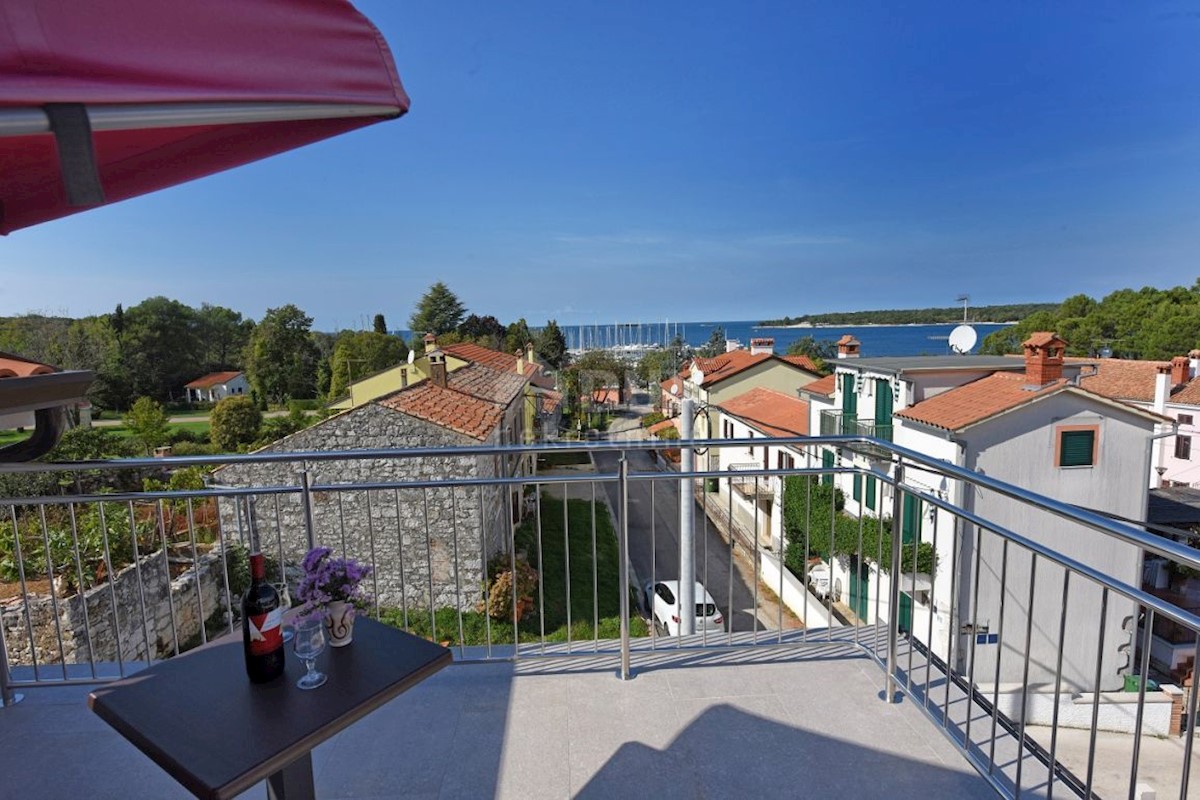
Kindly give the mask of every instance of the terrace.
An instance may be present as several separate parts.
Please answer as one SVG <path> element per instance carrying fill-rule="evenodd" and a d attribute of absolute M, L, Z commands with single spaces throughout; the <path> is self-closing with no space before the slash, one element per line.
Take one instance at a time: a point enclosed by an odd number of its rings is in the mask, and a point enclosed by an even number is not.
<path fill-rule="evenodd" d="M 1155 732 L 1164 712 L 1189 729 L 1197 707 L 1194 692 L 1173 697 L 1145 684 L 1119 696 L 1111 688 L 1131 675 L 1152 675 L 1149 641 L 1160 619 L 1194 635 L 1200 622 L 1190 611 L 1041 544 L 1036 534 L 991 523 L 906 479 L 920 469 L 1006 496 L 1037 514 L 1198 569 L 1200 560 L 1185 547 L 876 440 L 795 437 L 796 469 L 691 473 L 631 468 L 651 445 L 633 442 L 231 456 L 211 487 L 0 499 L 16 592 L 3 606 L 0 737 L 5 788 L 16 796 L 184 797 L 185 791 L 85 707 L 90 688 L 235 628 L 227 609 L 239 582 L 236 551 L 255 534 L 283 580 L 311 542 L 327 542 L 375 564 L 376 615 L 451 645 L 457 663 L 320 746 L 314 754 L 318 797 L 821 796 L 836 792 L 865 797 L 1130 796 L 1150 787 L 1163 796 L 1188 796 L 1192 737 Z M 871 565 L 864 583 L 823 599 L 834 626 L 793 629 L 761 599 L 789 594 L 784 576 L 768 587 L 754 569 L 765 554 L 730 540 L 727 560 L 711 544 L 705 480 L 862 473 L 861 467 L 820 467 L 820 448 L 865 444 L 891 452 L 891 471 L 868 473 L 894 490 L 861 520 L 853 561 Z M 697 505 L 694 553 L 697 572 L 733 625 L 723 634 L 666 636 L 643 624 L 639 585 L 679 574 L 668 557 L 681 535 L 672 525 L 683 480 L 694 483 Z M 907 494 L 934 506 L 945 557 L 929 572 L 899 538 L 871 534 L 899 515 Z M 495 457 L 566 449 L 585 450 L 597 461 L 596 473 L 482 476 L 459 473 L 456 459 L 523 465 L 533 459 Z M 521 558 L 542 568 L 526 614 L 515 594 L 500 617 L 478 611 L 494 599 L 489 570 Z M 436 475 L 375 483 L 336 481 L 345 463 L 427 462 Z M 811 525 L 791 541 L 800 556 L 839 554 L 832 531 Z M 102 471 L 135 474 L 198 464 L 198 459 L 148 459 L 103 465 Z M 57 471 L 95 478 L 97 465 L 4 465 L 3 472 Z M 199 709 L 184 723 L 201 735 L 233 735 Z M 995 580 L 1004 588 L 998 617 L 980 599 Z M 1092 658 L 1078 665 L 1070 648 L 1082 636 Z M 747 446 L 739 440 L 686 443 L 696 447 Z M 746 563 L 754 605 L 742 609 Z M 605 570 L 608 546 L 616 553 L 616 573 Z M 495 518 L 505 521 L 500 538 L 487 533 Z M 859 598 L 848 616 L 840 602 Z"/>

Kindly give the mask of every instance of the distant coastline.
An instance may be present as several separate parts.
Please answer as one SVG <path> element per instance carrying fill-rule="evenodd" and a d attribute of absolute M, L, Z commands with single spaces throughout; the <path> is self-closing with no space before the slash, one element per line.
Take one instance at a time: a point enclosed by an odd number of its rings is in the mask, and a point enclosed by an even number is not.
<path fill-rule="evenodd" d="M 975 325 L 979 324 L 988 325 L 1016 325 L 1020 320 L 969 320 L 964 323 L 960 321 L 917 322 L 899 323 L 821 323 L 805 322 L 788 325 L 768 324 L 759 324 L 752 327 L 759 329 L 811 329 L 850 328 L 913 327 L 919 327 L 935 325 L 955 325 L 960 324 Z"/>
<path fill-rule="evenodd" d="M 1060 305 L 1056 303 L 1024 303 L 1018 304 L 911 309 L 893 309 L 813 314 L 762 320 L 756 327 L 777 328 L 860 327 L 883 326 L 946 325 L 962 324 L 964 316 L 970 318 L 969 324 L 1012 324 L 1012 320 L 1021 320 L 1039 312 L 1056 312 Z"/>

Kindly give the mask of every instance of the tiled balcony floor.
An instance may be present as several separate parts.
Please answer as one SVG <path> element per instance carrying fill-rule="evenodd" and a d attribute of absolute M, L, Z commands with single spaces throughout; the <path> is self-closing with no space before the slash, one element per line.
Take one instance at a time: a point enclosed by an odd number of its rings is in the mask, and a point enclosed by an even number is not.
<path fill-rule="evenodd" d="M 321 798 L 715 798 L 790 797 L 993 798 L 988 786 L 911 702 L 888 706 L 880 700 L 884 675 L 873 663 L 847 645 L 836 643 L 791 649 L 636 655 L 634 680 L 618 681 L 612 656 L 454 665 L 338 735 L 314 751 L 317 792 Z M 29 690 L 23 703 L 0 711 L 0 795 L 17 798 L 172 798 L 190 795 L 86 708 L 87 688 L 64 687 Z M 198 708 L 188 727 L 220 726 Z M 266 797 L 262 785 L 244 796 Z"/>

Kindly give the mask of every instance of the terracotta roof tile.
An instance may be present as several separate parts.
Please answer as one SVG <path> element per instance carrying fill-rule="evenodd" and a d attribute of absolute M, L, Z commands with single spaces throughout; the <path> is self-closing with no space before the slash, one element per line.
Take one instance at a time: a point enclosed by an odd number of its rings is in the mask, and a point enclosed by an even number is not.
<path fill-rule="evenodd" d="M 185 388 L 203 389 L 227 383 L 243 374 L 239 371 L 226 371 L 210 373 L 185 384 Z"/>
<path fill-rule="evenodd" d="M 515 355 L 509 354 L 472 343 L 458 343 L 440 347 L 444 352 L 467 361 L 484 365 L 491 368 L 516 374 L 517 359 Z M 523 374 L 530 377 L 541 371 L 537 363 L 525 361 Z"/>
<path fill-rule="evenodd" d="M 668 418 L 650 426 L 647 430 L 650 434 L 655 435 L 664 430 L 670 427 L 678 427 L 677 422 L 677 418 Z"/>
<path fill-rule="evenodd" d="M 376 401 L 379 405 L 450 429 L 480 441 L 485 441 L 501 422 L 504 415 L 504 406 L 477 398 L 452 389 L 438 387 L 430 381 L 426 380 Z"/>
<path fill-rule="evenodd" d="M 830 374 L 799 388 L 801 392 L 828 397 L 832 397 L 836 392 L 836 374 Z"/>
<path fill-rule="evenodd" d="M 953 431 L 957 431 L 1038 398 L 1060 391 L 1069 385 L 1068 380 L 1062 379 L 1035 390 L 1027 388 L 1026 377 L 1023 373 L 1004 373 L 998 372 L 938 395 L 897 412 L 895 416 Z"/>
<path fill-rule="evenodd" d="M 1170 396 L 1170 402 L 1175 403 L 1189 405 L 1200 405 L 1200 376 L 1185 384 Z"/>
<path fill-rule="evenodd" d="M 524 389 L 527 380 L 514 372 L 505 372 L 475 363 L 449 373 L 447 384 L 449 389 L 507 407 Z"/>
<path fill-rule="evenodd" d="M 1056 341 L 1064 344 L 1064 340 L 1052 331 L 1040 331 L 1038 332 L 1033 332 L 1023 344 L 1035 347 L 1042 347 Z"/>
<path fill-rule="evenodd" d="M 683 390 L 683 374 L 672 377 L 659 383 L 662 390 L 674 396 L 682 396 Z M 673 393 L 672 388 L 676 389 Z"/>
<path fill-rule="evenodd" d="M 54 367 L 15 355 L 6 353 L 0 353 L 0 378 L 21 377 L 28 377 L 33 375 L 50 374 L 57 371 Z"/>
<path fill-rule="evenodd" d="M 800 355 L 785 355 L 781 358 L 787 362 L 819 375 L 820 371 L 814 362 L 808 356 Z"/>
<path fill-rule="evenodd" d="M 539 393 L 541 405 L 541 409 L 543 413 L 552 413 L 560 406 L 562 399 L 562 393 L 552 390 L 546 390 Z"/>
<path fill-rule="evenodd" d="M 770 389 L 757 387 L 722 403 L 721 409 L 746 422 L 762 432 L 779 436 L 809 435 L 809 403 L 804 401 Z"/>

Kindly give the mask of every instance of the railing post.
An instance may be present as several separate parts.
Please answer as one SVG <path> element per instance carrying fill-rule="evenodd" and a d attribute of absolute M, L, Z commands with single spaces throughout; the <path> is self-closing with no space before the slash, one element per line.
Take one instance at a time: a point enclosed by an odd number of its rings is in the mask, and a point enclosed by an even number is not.
<path fill-rule="evenodd" d="M 628 513 L 628 460 L 623 452 L 618 464 L 618 481 L 620 518 L 619 523 L 618 551 L 620 596 L 619 608 L 620 618 L 620 664 L 619 677 L 622 681 L 630 679 L 629 583 L 629 567 L 628 542 L 629 536 Z"/>
<path fill-rule="evenodd" d="M 900 616 L 900 588 L 903 523 L 902 486 L 904 478 L 904 468 L 903 461 L 898 459 L 895 463 L 892 507 L 890 573 L 890 603 L 888 625 L 887 680 L 885 690 L 885 701 L 890 704 L 898 702 L 898 686 L 895 677 Z"/>
<path fill-rule="evenodd" d="M 309 550 L 315 548 L 315 527 L 311 494 L 312 476 L 308 469 L 304 468 L 300 474 L 301 484 L 301 496 L 307 540 Z"/>
<path fill-rule="evenodd" d="M 695 469 L 695 455 L 691 447 L 682 447 L 680 471 L 683 477 L 680 484 L 680 543 L 678 597 L 679 617 L 679 631 L 682 636 L 695 634 L 696 581 L 694 539 L 695 527 L 694 479 L 690 475 Z M 682 402 L 680 421 L 682 441 L 690 441 L 694 436 L 694 400 L 685 397 Z"/>
<path fill-rule="evenodd" d="M 23 694 L 13 693 L 10 683 L 10 675 L 7 657 L 7 648 L 6 643 L 0 641 L 0 708 L 8 707 L 20 702 L 24 699 Z"/>

